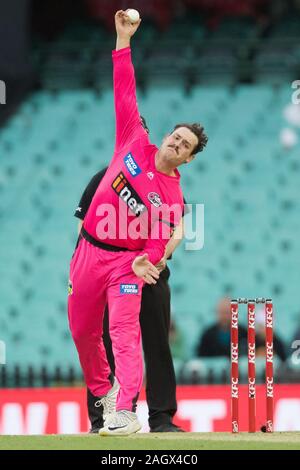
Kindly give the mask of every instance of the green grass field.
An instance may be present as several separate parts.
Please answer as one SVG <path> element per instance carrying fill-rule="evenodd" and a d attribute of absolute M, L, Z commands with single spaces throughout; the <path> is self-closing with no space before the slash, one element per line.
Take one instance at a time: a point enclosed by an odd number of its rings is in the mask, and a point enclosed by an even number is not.
<path fill-rule="evenodd" d="M 267 434 L 259 433 L 251 435 L 244 433 L 233 435 L 229 433 L 199 433 L 175 434 L 170 433 L 144 434 L 140 433 L 126 437 L 101 437 L 97 435 L 59 435 L 37 436 L 0 436 L 0 450 L 95 450 L 211 450 L 235 450 L 242 449 L 273 450 L 277 449 L 284 450 L 300 450 L 300 432 L 291 432 L 279 433 Z"/>

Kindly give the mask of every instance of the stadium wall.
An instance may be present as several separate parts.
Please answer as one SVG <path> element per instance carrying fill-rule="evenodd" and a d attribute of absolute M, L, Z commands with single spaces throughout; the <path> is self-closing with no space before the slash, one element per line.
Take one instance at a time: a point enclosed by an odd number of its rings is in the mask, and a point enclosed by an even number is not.
<path fill-rule="evenodd" d="M 0 434 L 69 434 L 86 433 L 88 429 L 88 422 L 85 405 L 86 393 L 84 388 L 46 388 L 42 389 L 0 389 Z M 194 432 L 225 432 L 230 430 L 230 389 L 228 385 L 212 386 L 181 386 L 177 387 L 178 409 L 175 421 L 187 431 Z M 276 431 L 291 431 L 300 430 L 300 385 L 277 385 L 275 389 L 275 402 L 274 427 Z M 257 386 L 257 422 L 258 430 L 264 424 L 265 416 L 265 391 L 264 386 Z M 240 426 L 242 431 L 247 431 L 247 386 L 241 386 L 240 413 Z M 148 432 L 147 419 L 148 410 L 143 390 L 138 406 L 138 415 L 143 424 L 142 432 Z"/>

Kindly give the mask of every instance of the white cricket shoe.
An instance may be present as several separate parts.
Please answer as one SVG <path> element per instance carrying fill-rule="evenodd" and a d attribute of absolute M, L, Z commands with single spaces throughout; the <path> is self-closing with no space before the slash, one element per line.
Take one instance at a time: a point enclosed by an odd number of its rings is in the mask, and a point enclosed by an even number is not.
<path fill-rule="evenodd" d="M 96 406 L 101 406 L 102 404 L 103 410 L 103 418 L 104 426 L 106 425 L 114 414 L 116 410 L 116 403 L 118 394 L 120 387 L 120 386 L 116 378 L 114 378 L 114 382 L 112 387 L 106 395 L 99 399 Z"/>
<path fill-rule="evenodd" d="M 101 436 L 108 436 L 113 435 L 120 436 L 129 435 L 138 432 L 142 427 L 137 418 L 136 413 L 126 410 L 122 410 L 114 413 L 109 419 L 103 428 L 98 431 Z"/>

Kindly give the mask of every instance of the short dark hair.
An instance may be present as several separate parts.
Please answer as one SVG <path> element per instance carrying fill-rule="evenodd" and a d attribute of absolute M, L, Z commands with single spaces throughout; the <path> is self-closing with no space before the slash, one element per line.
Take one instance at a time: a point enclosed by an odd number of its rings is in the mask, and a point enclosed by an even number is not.
<path fill-rule="evenodd" d="M 198 143 L 195 147 L 191 153 L 191 154 L 195 154 L 202 151 L 206 145 L 208 141 L 208 138 L 204 131 L 204 127 L 200 125 L 202 124 L 196 123 L 191 124 L 185 123 L 180 123 L 175 126 L 172 132 L 172 133 L 176 130 L 181 127 L 185 127 L 195 134 L 198 139 Z"/>

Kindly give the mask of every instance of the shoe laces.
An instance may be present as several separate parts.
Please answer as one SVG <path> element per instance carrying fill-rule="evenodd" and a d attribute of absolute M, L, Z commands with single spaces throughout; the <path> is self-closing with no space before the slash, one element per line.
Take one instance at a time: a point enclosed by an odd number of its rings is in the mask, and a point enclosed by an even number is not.
<path fill-rule="evenodd" d="M 119 384 L 117 380 L 115 378 L 113 386 L 106 395 L 99 399 L 95 404 L 96 407 L 100 407 L 102 404 L 103 410 L 103 416 L 106 417 L 106 416 L 115 412 L 116 402 L 117 397 L 119 390 Z"/>

